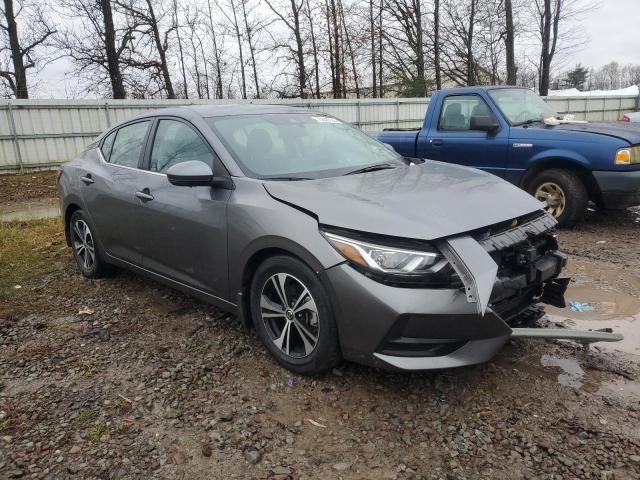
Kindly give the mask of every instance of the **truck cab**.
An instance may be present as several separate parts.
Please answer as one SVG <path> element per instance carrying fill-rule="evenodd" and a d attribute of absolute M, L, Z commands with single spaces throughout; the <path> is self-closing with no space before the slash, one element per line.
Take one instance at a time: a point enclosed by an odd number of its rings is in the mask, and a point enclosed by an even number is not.
<path fill-rule="evenodd" d="M 545 204 L 545 209 L 556 218 L 561 226 L 570 227 L 580 222 L 586 213 L 589 201 L 606 208 L 623 208 L 640 203 L 640 125 L 620 122 L 579 122 L 560 118 L 545 101 L 531 90 L 517 87 L 492 86 L 459 88 L 436 91 L 431 100 L 421 129 L 388 129 L 378 134 L 378 140 L 387 144 L 406 157 L 432 159 L 481 169 L 503 178 L 527 191 Z"/>

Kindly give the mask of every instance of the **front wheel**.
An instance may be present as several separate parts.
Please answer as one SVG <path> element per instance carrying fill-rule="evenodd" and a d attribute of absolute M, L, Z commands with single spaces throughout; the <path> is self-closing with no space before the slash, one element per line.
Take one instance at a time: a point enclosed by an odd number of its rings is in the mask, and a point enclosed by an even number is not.
<path fill-rule="evenodd" d="M 538 173 L 528 184 L 527 191 L 537 199 L 546 204 L 545 210 L 557 220 L 560 227 L 570 228 L 581 222 L 587 210 L 588 194 L 586 187 L 578 175 L 570 170 L 560 169 L 549 169 Z"/>
<path fill-rule="evenodd" d="M 337 365 L 341 359 L 337 330 L 331 306 L 324 288 L 314 271 L 294 257 L 279 255 L 265 260 L 257 269 L 252 282 L 250 295 L 252 320 L 260 339 L 275 359 L 286 368 L 303 375 L 313 375 L 321 373 Z"/>

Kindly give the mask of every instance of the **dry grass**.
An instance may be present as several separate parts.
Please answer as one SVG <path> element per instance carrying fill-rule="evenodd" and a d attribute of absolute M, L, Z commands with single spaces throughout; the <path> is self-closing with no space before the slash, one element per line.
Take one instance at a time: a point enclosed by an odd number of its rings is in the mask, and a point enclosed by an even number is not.
<path fill-rule="evenodd" d="M 23 290 L 30 280 L 62 269 L 65 264 L 68 251 L 64 236 L 61 218 L 40 221 L 0 223 L 0 302 L 9 300 L 19 295 L 27 294 Z"/>

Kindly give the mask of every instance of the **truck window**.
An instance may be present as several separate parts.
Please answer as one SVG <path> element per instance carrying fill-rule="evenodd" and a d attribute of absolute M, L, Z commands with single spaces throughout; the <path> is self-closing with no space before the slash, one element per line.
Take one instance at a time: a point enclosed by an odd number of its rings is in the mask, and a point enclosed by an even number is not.
<path fill-rule="evenodd" d="M 470 130 L 470 121 L 472 116 L 491 116 L 492 114 L 486 102 L 480 97 L 476 95 L 457 95 L 446 97 L 443 103 L 438 126 L 438 130 L 451 131 L 466 131 Z"/>

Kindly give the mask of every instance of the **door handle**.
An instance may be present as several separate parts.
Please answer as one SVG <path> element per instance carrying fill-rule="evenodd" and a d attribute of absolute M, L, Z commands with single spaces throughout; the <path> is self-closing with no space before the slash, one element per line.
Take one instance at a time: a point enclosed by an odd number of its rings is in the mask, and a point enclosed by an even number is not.
<path fill-rule="evenodd" d="M 439 146 L 443 145 L 443 140 L 441 139 L 431 139 L 430 142 L 433 146 Z"/>
<path fill-rule="evenodd" d="M 136 191 L 135 196 L 136 194 L 136 197 L 144 201 L 149 201 L 154 200 L 154 196 L 150 194 L 150 189 L 146 188 L 141 191 Z"/>
<path fill-rule="evenodd" d="M 94 183 L 94 179 L 93 181 L 91 174 L 87 174 L 84 176 L 80 177 L 81 181 L 87 185 L 93 184 Z"/>

